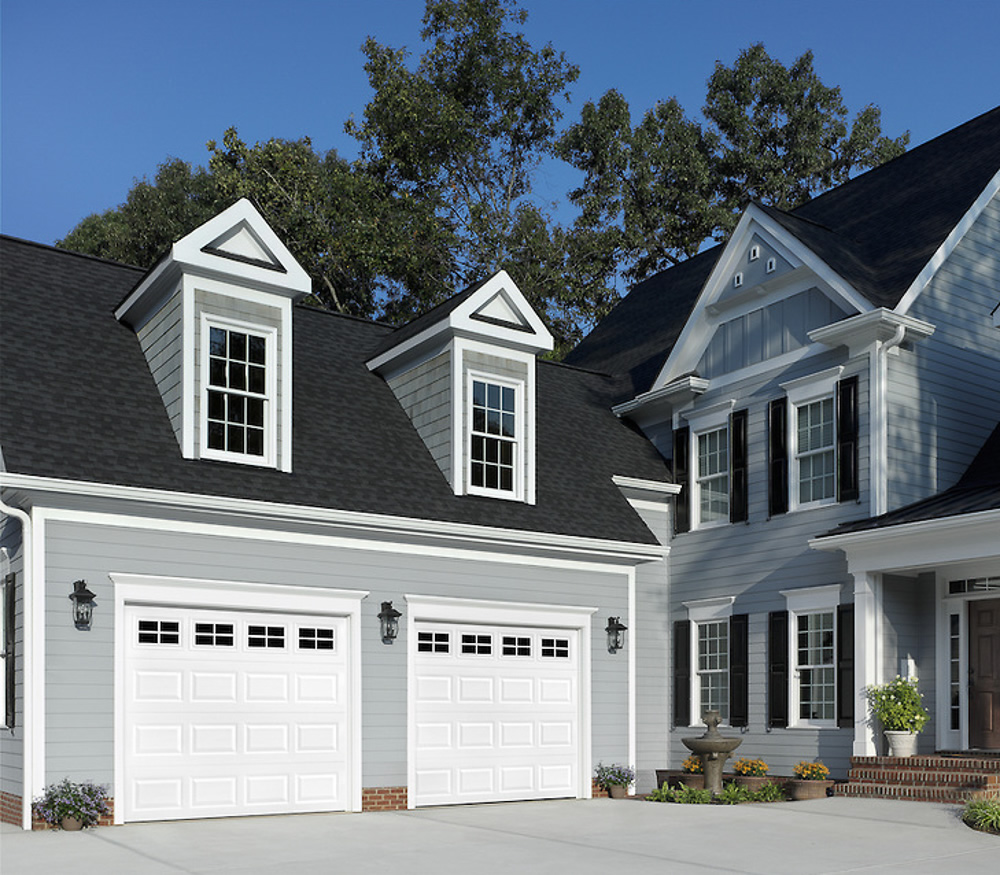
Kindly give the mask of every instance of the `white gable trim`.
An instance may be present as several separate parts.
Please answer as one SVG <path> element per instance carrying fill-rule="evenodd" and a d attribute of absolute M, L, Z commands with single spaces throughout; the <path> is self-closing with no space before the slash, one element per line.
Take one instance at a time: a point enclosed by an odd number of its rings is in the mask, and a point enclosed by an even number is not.
<path fill-rule="evenodd" d="M 976 200 L 933 255 L 911 284 L 895 308 L 895 313 L 906 314 L 921 293 L 975 223 L 985 208 L 1000 191 L 1000 170 L 993 177 Z"/>
<path fill-rule="evenodd" d="M 848 307 L 862 313 L 872 310 L 871 303 L 794 235 L 778 224 L 757 205 L 751 204 L 744 213 L 707 281 L 684 328 L 653 385 L 653 391 L 695 369 L 719 322 L 713 315 L 738 315 L 738 311 L 754 309 L 764 305 L 764 300 L 782 296 L 780 292 L 802 284 L 811 274 L 825 292 L 841 298 Z M 792 266 L 792 271 L 741 293 L 737 299 L 717 305 L 718 301 L 729 288 L 728 277 L 741 263 L 745 249 L 754 234 L 761 236 Z"/>

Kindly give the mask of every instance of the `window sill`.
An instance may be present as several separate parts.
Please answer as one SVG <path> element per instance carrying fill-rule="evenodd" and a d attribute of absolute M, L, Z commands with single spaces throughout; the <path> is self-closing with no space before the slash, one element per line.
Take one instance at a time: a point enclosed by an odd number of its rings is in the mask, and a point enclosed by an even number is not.
<path fill-rule="evenodd" d="M 240 454 L 209 450 L 203 448 L 199 457 L 201 460 L 225 462 L 260 468 L 276 469 L 278 466 L 274 460 L 266 456 L 252 456 Z"/>

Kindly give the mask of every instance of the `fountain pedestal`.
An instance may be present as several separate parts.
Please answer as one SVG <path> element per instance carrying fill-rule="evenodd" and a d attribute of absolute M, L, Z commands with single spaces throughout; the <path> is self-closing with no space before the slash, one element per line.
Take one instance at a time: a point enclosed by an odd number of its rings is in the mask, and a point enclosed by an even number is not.
<path fill-rule="evenodd" d="M 705 779 L 705 787 L 714 795 L 722 792 L 722 774 L 725 763 L 731 754 L 742 742 L 742 738 L 727 738 L 719 733 L 718 728 L 721 718 L 718 711 L 706 711 L 703 716 L 703 721 L 708 728 L 704 735 L 696 738 L 683 738 L 682 742 L 690 750 L 701 757 Z"/>

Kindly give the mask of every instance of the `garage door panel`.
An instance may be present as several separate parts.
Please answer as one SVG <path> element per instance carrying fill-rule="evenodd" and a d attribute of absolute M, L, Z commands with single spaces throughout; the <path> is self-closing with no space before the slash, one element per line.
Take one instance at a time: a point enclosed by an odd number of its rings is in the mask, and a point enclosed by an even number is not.
<path fill-rule="evenodd" d="M 418 622 L 414 660 L 414 694 L 415 801 L 416 806 L 571 796 L 578 795 L 580 751 L 579 667 L 577 657 L 577 632 Z"/>
<path fill-rule="evenodd" d="M 128 606 L 125 617 L 131 639 L 126 649 L 125 760 L 126 820 L 142 820 L 347 809 L 349 758 L 347 619 L 246 612 Z"/>

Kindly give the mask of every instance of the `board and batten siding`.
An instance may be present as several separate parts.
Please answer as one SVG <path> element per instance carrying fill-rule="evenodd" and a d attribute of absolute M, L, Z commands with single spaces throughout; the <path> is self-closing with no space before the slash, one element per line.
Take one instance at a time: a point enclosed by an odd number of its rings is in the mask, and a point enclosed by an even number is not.
<path fill-rule="evenodd" d="M 15 663 L 14 678 L 15 704 L 14 729 L 0 729 L 0 791 L 21 797 L 23 788 L 23 734 L 24 730 L 23 695 L 24 642 L 23 619 L 23 601 L 24 585 L 21 523 L 10 517 L 4 517 L 0 529 L 0 547 L 6 548 L 9 561 L 9 571 L 15 575 L 15 637 L 14 641 Z"/>
<path fill-rule="evenodd" d="M 928 497 L 955 484 L 1000 419 L 1000 331 L 993 324 L 992 312 L 1000 303 L 1000 195 L 994 197 L 909 309 L 909 315 L 935 325 L 935 334 L 888 358 L 889 406 L 888 424 L 889 486 L 889 510 Z"/>
<path fill-rule="evenodd" d="M 452 447 L 451 353 L 449 349 L 389 380 L 388 384 L 413 424 L 440 469 L 450 483 L 451 479 Z"/>
<path fill-rule="evenodd" d="M 67 776 L 104 782 L 113 781 L 114 655 L 114 595 L 110 572 L 371 591 L 362 606 L 363 787 L 406 785 L 407 691 L 406 593 L 519 602 L 595 607 L 592 627 L 592 748 L 594 760 L 625 762 L 628 755 L 627 722 L 628 708 L 627 657 L 607 653 L 603 616 L 628 614 L 628 574 L 492 561 L 470 552 L 468 558 L 427 557 L 404 549 L 392 552 L 138 528 L 51 521 L 47 527 L 46 592 L 46 781 Z M 78 632 L 70 621 L 66 596 L 70 582 L 83 576 L 97 596 L 92 630 Z M 393 645 L 381 644 L 377 614 L 382 600 L 391 600 L 404 614 L 399 637 Z"/>
<path fill-rule="evenodd" d="M 683 602 L 734 595 L 733 614 L 748 614 L 749 654 L 749 718 L 737 756 L 759 757 L 768 762 L 772 774 L 789 775 L 796 761 L 821 758 L 839 778 L 846 775 L 853 743 L 853 729 L 771 728 L 767 726 L 767 653 L 768 613 L 788 607 L 781 590 L 840 584 L 840 604 L 853 604 L 853 582 L 842 554 L 814 551 L 807 541 L 845 521 L 867 518 L 869 497 L 869 384 L 867 359 L 845 362 L 846 349 L 828 350 L 798 362 L 777 373 L 773 371 L 707 391 L 699 400 L 697 407 L 708 406 L 733 397 L 736 410 L 748 410 L 748 522 L 715 525 L 676 535 L 670 543 L 669 622 L 689 619 Z M 779 384 L 836 366 L 845 365 L 842 377 L 858 376 L 860 493 L 859 500 L 798 510 L 768 517 L 767 434 L 767 404 L 784 393 Z M 680 739 L 703 733 L 701 726 L 672 726 L 670 722 L 668 761 L 658 767 L 678 768 L 689 752 Z M 672 651 L 667 656 L 668 677 L 672 677 Z M 700 724 L 700 714 L 691 717 Z"/>
<path fill-rule="evenodd" d="M 151 373 L 161 396 L 179 446 L 182 446 L 182 390 L 183 352 L 182 295 L 179 290 L 136 332 Z"/>

